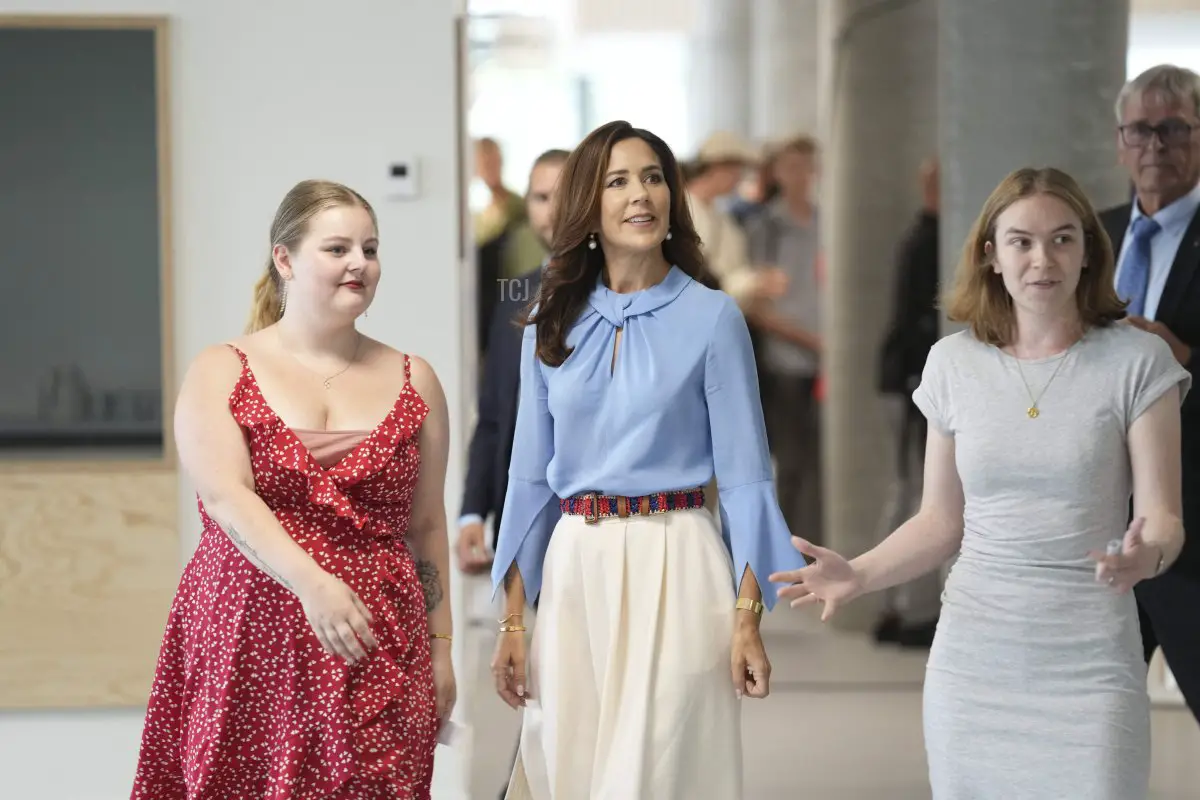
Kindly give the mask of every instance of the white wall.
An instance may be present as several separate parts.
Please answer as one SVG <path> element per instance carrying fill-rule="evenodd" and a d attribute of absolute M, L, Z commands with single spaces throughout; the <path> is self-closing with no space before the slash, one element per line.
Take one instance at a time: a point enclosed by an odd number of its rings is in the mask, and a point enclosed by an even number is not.
<path fill-rule="evenodd" d="M 695 135 L 689 124 L 688 94 L 675 88 L 687 86 L 689 62 L 688 40 L 684 35 L 674 32 L 606 33 L 584 35 L 576 42 L 571 61 L 589 83 L 592 119 L 588 121 L 588 130 L 613 120 L 623 119 L 638 127 L 647 129 L 664 139 L 680 160 L 694 156 Z M 623 65 L 652 64 L 653 91 L 630 88 L 630 74 L 640 74 L 640 68 Z"/>
<path fill-rule="evenodd" d="M 569 4 L 574 22 L 580 34 L 605 33 L 676 33 L 690 31 L 697 18 L 696 6 L 706 0 L 655 0 L 649 3 L 642 0 L 574 0 Z"/>
<path fill-rule="evenodd" d="M 1168 12 L 1138 13 L 1131 15 L 1129 36 L 1128 75 L 1132 78 L 1149 67 L 1162 63 L 1171 63 L 1194 70 L 1200 70 L 1200 9 Z"/>
<path fill-rule="evenodd" d="M 425 356 L 437 370 L 451 403 L 454 442 L 447 482 L 447 503 L 455 511 L 460 493 L 464 421 L 459 400 L 472 383 L 463 373 L 458 253 L 453 16 L 458 3 L 420 0 L 344 0 L 332 5 L 319 0 L 0 0 L 0 13 L 150 14 L 171 16 L 171 106 L 176 330 L 176 359 L 181 371 L 202 347 L 238 334 L 245 321 L 251 290 L 266 254 L 268 228 L 277 203 L 296 180 L 317 176 L 342 181 L 358 189 L 375 204 L 380 218 L 384 279 L 363 329 L 393 345 Z M 0 714 L 0 796 L 30 800 L 114 800 L 128 798 L 143 710 Z M 420 198 L 392 202 L 384 198 L 386 167 L 391 160 L 414 157 L 420 164 Z M 441 747 L 434 797 L 465 798 L 462 753 Z M 195 543 L 196 511 L 189 486 L 181 490 L 180 517 L 185 555 Z"/>

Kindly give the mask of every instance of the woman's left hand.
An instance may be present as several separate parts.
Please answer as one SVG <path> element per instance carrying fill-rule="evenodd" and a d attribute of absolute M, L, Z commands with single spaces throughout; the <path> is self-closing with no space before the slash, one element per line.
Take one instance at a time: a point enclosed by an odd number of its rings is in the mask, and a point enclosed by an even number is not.
<path fill-rule="evenodd" d="M 739 618 L 735 628 L 732 645 L 732 678 L 736 693 L 739 699 L 744 695 L 754 698 L 765 698 L 769 693 L 769 686 L 771 667 L 763 645 L 757 621 L 743 621 L 740 616 L 748 612 L 738 611 Z"/>
<path fill-rule="evenodd" d="M 456 681 L 452 663 L 450 641 L 442 639 L 433 639 L 431 643 L 434 681 L 436 702 L 436 712 L 439 722 L 443 722 L 451 716 L 456 703 Z"/>
<path fill-rule="evenodd" d="M 1115 593 L 1122 594 L 1130 590 L 1141 581 L 1154 576 L 1161 552 L 1157 546 L 1147 544 L 1141 536 L 1145 518 L 1137 518 L 1130 525 L 1121 542 L 1121 551 L 1112 555 L 1098 551 L 1093 551 L 1088 555 L 1096 564 L 1096 581 L 1108 585 Z"/>

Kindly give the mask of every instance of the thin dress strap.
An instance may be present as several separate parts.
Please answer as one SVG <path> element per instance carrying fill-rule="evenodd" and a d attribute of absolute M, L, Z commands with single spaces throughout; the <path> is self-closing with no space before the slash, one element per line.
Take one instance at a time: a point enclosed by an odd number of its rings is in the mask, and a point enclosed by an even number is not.
<path fill-rule="evenodd" d="M 248 367 L 248 359 L 245 353 L 232 343 L 226 343 L 226 346 L 233 350 L 238 356 L 244 369 Z"/>
<path fill-rule="evenodd" d="M 231 410 L 239 408 L 241 398 L 247 390 L 258 394 L 261 401 L 261 394 L 258 388 L 257 383 L 249 364 L 247 355 L 239 348 L 231 343 L 225 343 L 227 347 L 234 351 L 239 358 L 242 368 L 237 381 L 231 391 L 228 399 L 228 403 Z M 235 410 L 235 419 L 237 415 Z"/>

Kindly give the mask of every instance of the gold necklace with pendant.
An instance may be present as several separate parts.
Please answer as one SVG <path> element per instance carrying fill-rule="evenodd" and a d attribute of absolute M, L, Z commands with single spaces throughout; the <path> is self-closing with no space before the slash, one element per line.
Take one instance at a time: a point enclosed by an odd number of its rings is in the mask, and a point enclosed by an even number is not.
<path fill-rule="evenodd" d="M 322 379 L 322 384 L 325 390 L 330 390 L 332 386 L 332 380 L 340 376 L 356 363 L 363 338 L 362 334 L 359 334 L 354 352 L 352 357 L 342 369 L 337 372 Z M 303 362 L 289 349 L 283 345 L 281 334 L 278 334 L 278 328 L 276 328 L 279 339 L 280 346 L 299 364 L 315 374 L 321 375 Z"/>
<path fill-rule="evenodd" d="M 1027 410 L 1027 416 L 1031 419 L 1037 419 L 1040 415 L 1040 411 L 1038 405 L 1039 401 L 1055 378 L 1062 365 L 1066 360 L 1068 353 L 1064 353 L 1054 371 L 1040 393 L 1035 397 L 1030 389 L 1029 385 L 1025 378 L 1021 364 L 1021 359 L 1015 358 L 1019 374 L 1027 392 L 1030 398 L 1031 404 Z"/>

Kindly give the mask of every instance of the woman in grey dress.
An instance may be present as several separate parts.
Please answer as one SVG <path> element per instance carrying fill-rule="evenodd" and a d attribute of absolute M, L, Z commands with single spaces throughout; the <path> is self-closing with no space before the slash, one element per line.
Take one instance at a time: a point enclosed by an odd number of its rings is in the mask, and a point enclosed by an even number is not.
<path fill-rule="evenodd" d="M 939 800 L 1084 800 L 1143 800 L 1148 794 L 1150 757 L 1149 701 L 1132 586 L 1169 568 L 1182 546 L 1179 408 L 1191 380 L 1160 338 L 1120 322 L 1124 307 L 1113 291 L 1114 256 L 1093 208 L 1073 180 L 1058 170 L 1021 169 L 1006 178 L 989 198 L 967 241 L 946 310 L 969 329 L 940 339 L 930 354 L 914 400 L 930 422 L 921 509 L 877 547 L 849 562 L 832 551 L 797 540 L 796 547 L 813 560 L 804 568 L 769 578 L 795 584 L 779 592 L 794 605 L 823 602 L 823 620 L 856 596 L 912 580 L 959 554 L 946 585 L 943 609 L 927 667 L 924 695 L 924 729 L 933 796 Z M 1135 520 L 1127 527 L 1131 495 Z"/>

